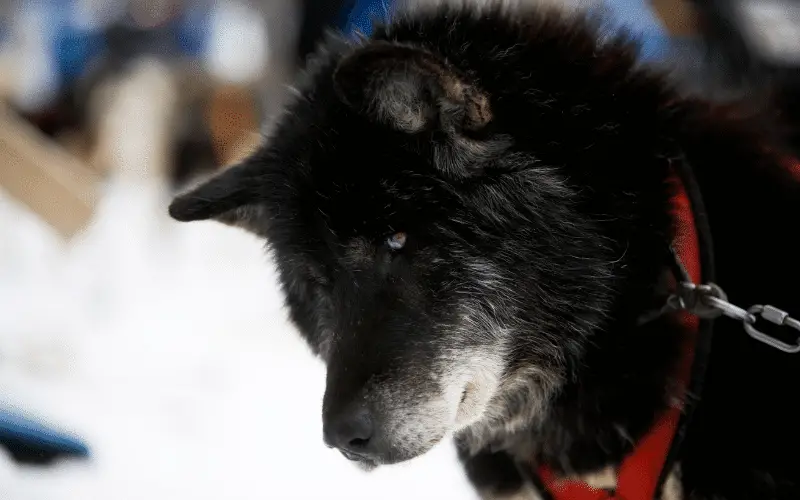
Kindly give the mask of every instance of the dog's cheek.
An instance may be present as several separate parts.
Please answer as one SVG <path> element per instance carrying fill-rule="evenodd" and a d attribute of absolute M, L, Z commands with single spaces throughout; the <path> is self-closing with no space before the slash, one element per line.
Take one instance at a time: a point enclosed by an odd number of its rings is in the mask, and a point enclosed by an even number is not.
<path fill-rule="evenodd" d="M 336 335 L 331 317 L 332 305 L 330 298 L 319 289 L 315 295 L 314 306 L 316 317 L 314 343 L 314 351 L 318 357 L 328 364 L 332 355 L 336 339 Z"/>
<path fill-rule="evenodd" d="M 334 331 L 331 327 L 330 314 L 332 305 L 330 300 L 319 285 L 312 283 L 308 280 L 289 281 L 284 285 L 285 303 L 288 310 L 290 320 L 314 353 L 326 363 L 329 359 L 335 339 Z"/>
<path fill-rule="evenodd" d="M 317 356 L 327 365 L 329 362 L 333 350 L 334 338 L 333 330 L 329 328 L 322 328 L 319 332 L 315 349 Z"/>

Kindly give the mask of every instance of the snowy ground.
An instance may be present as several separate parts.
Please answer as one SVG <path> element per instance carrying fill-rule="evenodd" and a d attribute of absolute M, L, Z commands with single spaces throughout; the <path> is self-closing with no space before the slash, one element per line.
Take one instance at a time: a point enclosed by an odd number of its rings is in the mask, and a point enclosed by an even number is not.
<path fill-rule="evenodd" d="M 243 232 L 212 223 L 176 224 L 165 216 L 166 197 L 157 183 L 111 180 L 102 204 L 87 232 L 67 245 L 33 215 L 0 191 L 0 400 L 80 435 L 91 446 L 92 458 L 88 463 L 62 463 L 47 469 L 20 467 L 0 455 L 0 500 L 160 500 L 333 498 L 362 499 L 475 499 L 456 463 L 453 448 L 447 443 L 417 461 L 364 474 L 321 443 L 320 407 L 325 372 L 286 322 L 271 266 L 258 241 Z"/>

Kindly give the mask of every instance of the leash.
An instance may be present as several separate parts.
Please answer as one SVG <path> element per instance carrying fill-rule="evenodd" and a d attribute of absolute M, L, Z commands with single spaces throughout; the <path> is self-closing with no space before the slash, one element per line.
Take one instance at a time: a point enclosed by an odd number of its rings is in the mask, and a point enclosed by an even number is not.
<path fill-rule="evenodd" d="M 665 306 L 654 314 L 643 316 L 639 323 L 643 324 L 669 312 L 684 311 L 699 318 L 711 320 L 724 316 L 741 322 L 746 333 L 752 338 L 781 351 L 792 354 L 800 352 L 800 320 L 793 318 L 786 312 L 772 305 L 755 304 L 746 310 L 728 301 L 727 296 L 721 287 L 714 283 L 714 277 L 705 276 L 700 284 L 692 279 L 675 247 L 671 246 L 670 250 L 673 256 L 673 273 L 679 280 L 678 289 L 667 300 Z M 699 239 L 704 240 L 701 244 L 700 255 L 703 267 L 712 265 L 711 237 L 704 205 L 698 185 L 688 163 L 684 160 L 680 162 L 680 176 L 694 211 Z M 774 325 L 791 329 L 799 334 L 794 344 L 783 341 L 778 338 L 758 330 L 755 326 L 760 318 Z M 791 162 L 786 167 L 793 179 L 800 180 L 800 163 Z"/>
<path fill-rule="evenodd" d="M 713 320 L 724 316 L 741 322 L 746 333 L 754 339 L 786 353 L 800 353 L 800 321 L 775 306 L 756 304 L 746 310 L 729 302 L 723 289 L 714 283 L 715 275 L 713 244 L 705 205 L 691 167 L 685 159 L 680 159 L 674 169 L 673 180 L 677 191 L 672 200 L 675 226 L 674 242 L 670 245 L 672 273 L 676 283 L 675 289 L 661 309 L 643 314 L 637 325 L 643 325 L 667 314 L 676 314 L 688 333 L 684 354 L 676 377 L 679 387 L 668 408 L 656 421 L 652 428 L 641 438 L 632 452 L 624 458 L 618 469 L 616 488 L 612 491 L 595 488 L 579 480 L 559 480 L 547 466 L 540 466 L 536 472 L 527 464 L 517 464 L 521 474 L 531 482 L 545 500 L 653 500 L 663 487 L 673 468 L 698 401 L 693 395 L 701 394 L 712 337 Z M 756 329 L 759 319 L 795 331 L 799 334 L 795 345 Z M 800 173 L 800 166 L 792 165 L 792 173 Z"/>
<path fill-rule="evenodd" d="M 755 326 L 759 317 L 775 325 L 790 328 L 800 332 L 800 321 L 792 317 L 786 312 L 774 306 L 757 304 L 752 306 L 746 310 L 731 303 L 727 300 L 727 296 L 721 287 L 713 283 L 701 284 L 693 283 L 683 267 L 681 262 L 676 254 L 675 259 L 680 270 L 682 279 L 678 291 L 669 297 L 663 309 L 657 312 L 654 318 L 671 311 L 678 311 L 683 310 L 704 319 L 714 319 L 723 315 L 729 318 L 742 322 L 745 331 L 751 337 L 772 347 L 787 353 L 800 353 L 800 336 L 795 344 L 788 343 L 758 330 Z"/>

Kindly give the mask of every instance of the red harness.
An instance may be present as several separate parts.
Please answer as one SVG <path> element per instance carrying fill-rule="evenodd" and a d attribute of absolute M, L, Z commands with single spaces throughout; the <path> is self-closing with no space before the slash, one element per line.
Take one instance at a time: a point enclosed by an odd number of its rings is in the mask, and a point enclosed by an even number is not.
<path fill-rule="evenodd" d="M 674 395 L 671 407 L 664 412 L 645 436 L 640 440 L 635 448 L 622 462 L 617 472 L 617 483 L 614 493 L 595 488 L 579 480 L 559 479 L 548 467 L 543 466 L 538 469 L 539 476 L 554 500 L 654 500 L 669 452 L 678 428 L 683 408 L 684 395 L 690 381 L 699 324 L 699 318 L 681 310 L 678 318 L 689 333 L 676 377 L 678 393 Z M 680 260 L 694 283 L 701 283 L 700 248 L 692 204 L 683 183 L 676 175 L 675 182 L 677 191 L 672 201 L 675 224 L 675 239 L 673 246 Z M 800 180 L 800 162 L 790 162 L 787 167 L 794 178 Z"/>
<path fill-rule="evenodd" d="M 581 481 L 558 479 L 548 467 L 539 467 L 539 476 L 555 500 L 652 500 L 655 496 L 662 470 L 681 416 L 683 395 L 689 381 L 694 357 L 694 345 L 699 319 L 681 310 L 680 315 L 681 322 L 690 333 L 676 379 L 679 393 L 674 395 L 672 404 L 638 443 L 636 447 L 622 462 L 617 472 L 617 486 L 613 494 L 603 490 L 594 488 Z M 699 243 L 691 204 L 683 183 L 677 180 L 677 193 L 673 199 L 673 209 L 676 226 L 674 248 L 694 283 L 700 282 L 700 266 Z"/>

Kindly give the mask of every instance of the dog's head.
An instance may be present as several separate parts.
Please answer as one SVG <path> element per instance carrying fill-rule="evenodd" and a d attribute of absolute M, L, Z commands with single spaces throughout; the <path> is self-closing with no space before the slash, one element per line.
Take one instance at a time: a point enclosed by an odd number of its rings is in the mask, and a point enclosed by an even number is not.
<path fill-rule="evenodd" d="M 565 163 L 612 156 L 619 143 L 591 147 L 590 143 L 614 132 L 607 116 L 587 119 L 589 102 L 565 102 L 543 83 L 536 94 L 535 76 L 509 71 L 520 27 L 501 32 L 469 18 L 429 25 L 409 22 L 379 31 L 372 40 L 321 55 L 261 151 L 172 202 L 171 213 L 178 220 L 214 219 L 246 228 L 264 237 L 276 260 L 291 317 L 317 354 L 327 363 L 327 387 L 323 403 L 324 441 L 366 465 L 400 462 L 424 453 L 449 433 L 463 432 L 485 442 L 493 429 L 530 423 L 569 375 L 571 361 L 577 358 L 612 300 L 614 268 L 623 253 L 591 217 L 580 193 L 563 168 Z M 570 39 L 582 49 L 573 61 L 555 52 L 568 50 L 543 40 L 535 51 L 562 64 L 564 72 L 599 59 L 589 33 Z M 570 82 L 595 93 L 599 101 L 614 91 L 600 83 Z M 577 120 L 573 138 L 564 135 L 566 118 Z M 463 50 L 448 57 L 436 48 L 444 46 Z M 615 215 L 601 211 L 597 215 L 605 220 Z"/>

